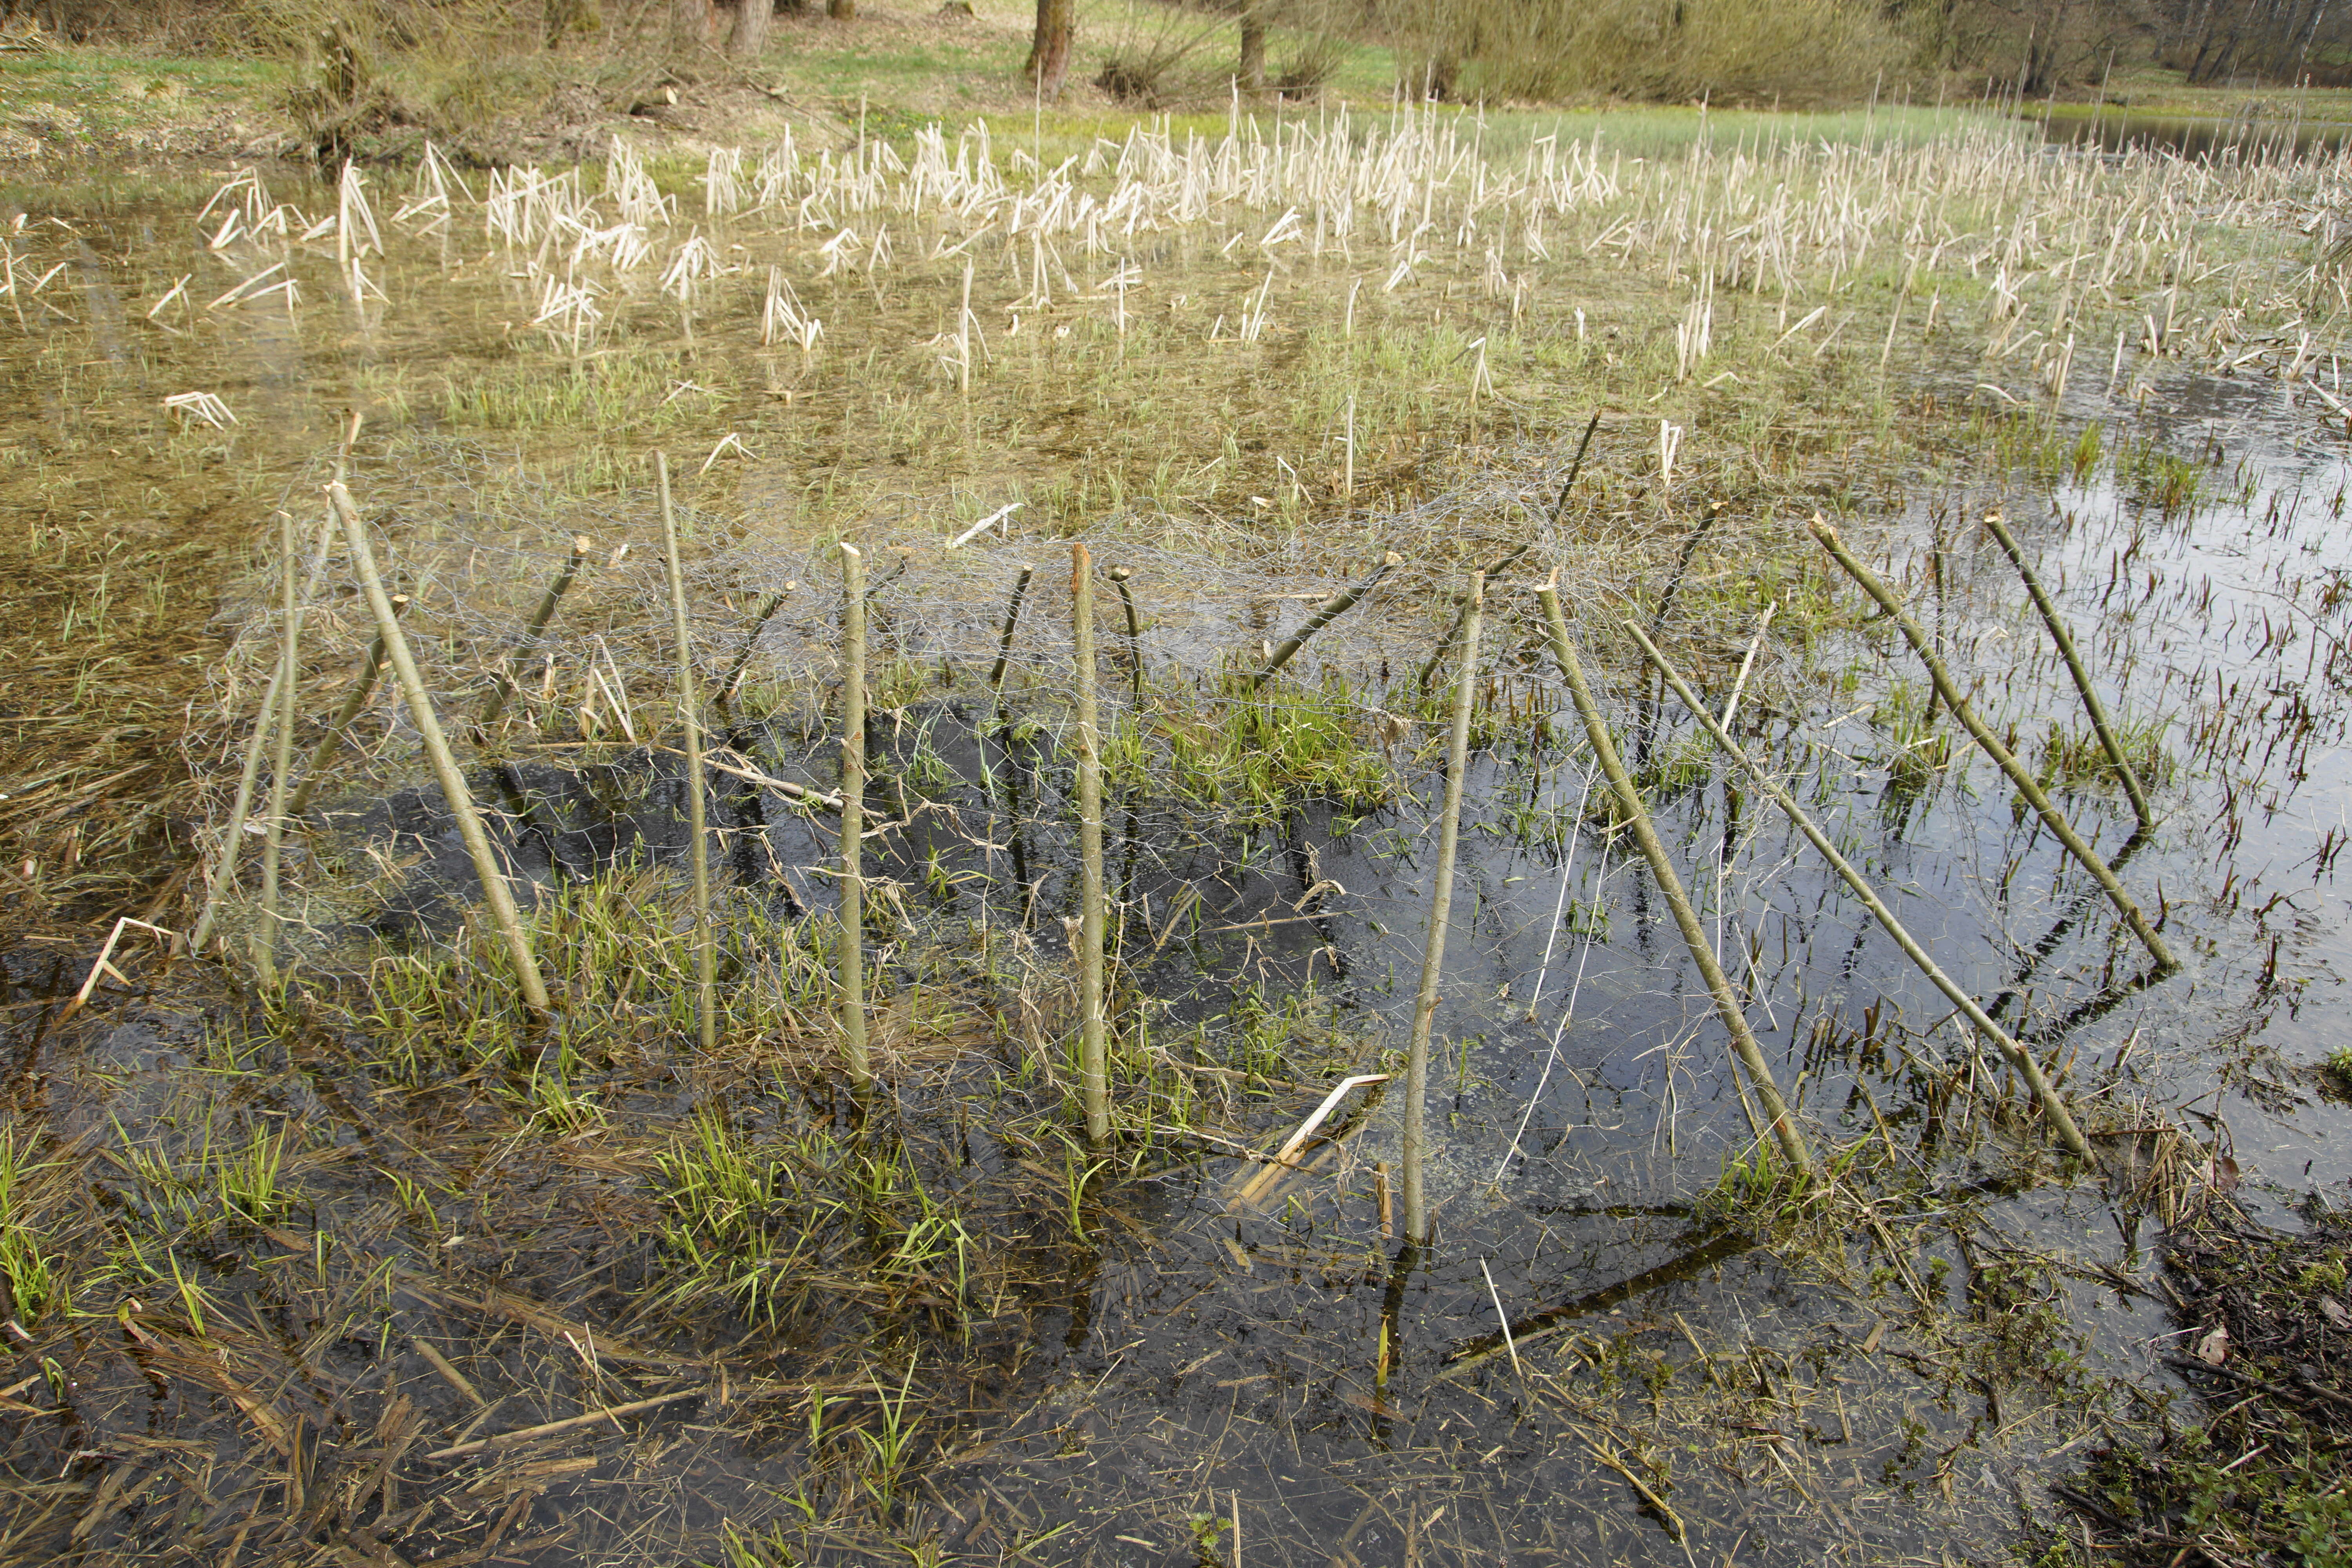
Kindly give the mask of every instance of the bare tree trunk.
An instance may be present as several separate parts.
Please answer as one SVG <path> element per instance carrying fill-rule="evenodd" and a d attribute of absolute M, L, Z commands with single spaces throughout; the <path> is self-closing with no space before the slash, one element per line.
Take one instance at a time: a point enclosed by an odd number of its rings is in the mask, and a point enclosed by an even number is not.
<path fill-rule="evenodd" d="M 732 41 L 732 49 L 737 55 L 749 58 L 756 58 L 763 53 L 768 44 L 774 8 L 774 0 L 738 0 L 739 14 Z"/>
<path fill-rule="evenodd" d="M 1043 99 L 1059 99 L 1069 68 L 1075 31 L 1075 0 L 1037 0 L 1032 53 L 1024 70 Z"/>
<path fill-rule="evenodd" d="M 1265 60 L 1266 30 L 1263 14 L 1256 5 L 1251 4 L 1243 11 L 1240 20 L 1238 84 L 1242 92 L 1261 92 L 1266 85 Z"/>
<path fill-rule="evenodd" d="M 714 0 L 672 0 L 676 30 L 682 43 L 707 44 L 715 37 L 718 19 Z"/>
<path fill-rule="evenodd" d="M 856 16 L 856 0 L 827 0 L 826 11 L 828 17 L 837 20 L 847 21 L 855 20 Z"/>

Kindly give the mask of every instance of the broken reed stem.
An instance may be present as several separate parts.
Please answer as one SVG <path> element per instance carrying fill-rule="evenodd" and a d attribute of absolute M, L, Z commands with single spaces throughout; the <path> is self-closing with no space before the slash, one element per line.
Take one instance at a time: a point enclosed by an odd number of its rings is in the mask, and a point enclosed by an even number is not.
<path fill-rule="evenodd" d="M 1549 628 L 1551 651 L 1569 686 L 1596 758 L 1614 794 L 1731 1037 L 1733 1050 L 1764 1110 L 1769 1129 L 1790 1163 L 1810 1178 L 1814 1163 L 1738 1002 L 1620 756 L 1571 644 L 1560 607 L 1556 575 L 1537 591 Z"/>
<path fill-rule="evenodd" d="M 1474 573 L 1467 588 L 1463 663 L 1454 699 L 1445 787 L 1440 816 L 1438 848 L 1424 951 L 1409 1039 L 1402 1140 L 1402 1193 L 1407 1242 L 1425 1245 L 1430 1238 L 1424 1177 L 1426 1081 L 1430 1044 L 1446 942 L 1458 840 L 1459 817 L 1466 782 L 1468 741 L 1476 672 L 1477 647 L 1483 616 L 1484 576 Z"/>
<path fill-rule="evenodd" d="M 1735 761 L 1822 856 L 1910 960 L 2023 1077 L 2042 1110 L 2069 1152 L 2088 1159 L 2091 1150 L 2064 1103 L 2032 1055 L 2001 1028 L 1969 994 L 1949 978 L 1795 799 L 1724 728 L 1641 627 L 1631 622 L 1624 623 L 1654 667 L 1720 749 Z"/>
<path fill-rule="evenodd" d="M 383 639 L 380 632 L 373 637 L 352 687 L 327 724 L 326 730 L 305 763 L 300 784 L 286 805 L 286 816 L 299 820 L 310 801 L 324 770 L 343 733 L 367 702 L 386 663 Z M 404 613 L 411 601 L 407 595 L 394 595 L 390 597 L 395 617 Z"/>
<path fill-rule="evenodd" d="M 1300 628 L 1273 651 L 1262 667 L 1250 679 L 1246 689 L 1253 693 L 1293 658 L 1313 636 L 1354 605 L 1377 584 L 1391 569 L 1401 563 L 1402 557 L 1394 552 L 1388 552 L 1378 567 L 1361 582 L 1339 592 L 1325 601 Z"/>
<path fill-rule="evenodd" d="M 2142 827 L 2154 826 L 2155 817 L 2150 802 L 2112 726 L 2067 626 L 1999 511 L 1985 512 L 1982 520 L 2010 560 L 2028 591 L 2072 677 L 2100 743 L 2121 781 Z"/>
<path fill-rule="evenodd" d="M 999 691 L 1008 666 L 1009 656 L 1025 592 L 1035 569 L 1034 565 L 1024 564 L 1019 567 L 1016 581 L 1010 596 L 1000 640 L 999 651 L 990 675 L 988 683 L 992 691 Z"/>
<path fill-rule="evenodd" d="M 1467 608 L 1457 596 L 1457 614 L 1416 677 L 1416 689 L 1425 694 L 1435 674 L 1459 642 Z M 1582 467 L 1592 438 L 1602 416 L 1597 409 L 1588 422 L 1570 468 L 1548 518 L 1547 529 L 1556 529 Z M 1485 578 L 1492 584 L 1534 547 L 1537 539 L 1529 538 L 1485 568 Z"/>
<path fill-rule="evenodd" d="M 190 939 L 188 952 L 199 954 L 211 933 L 222 902 L 235 884 L 235 878 L 264 752 L 275 732 L 273 726 L 281 700 L 290 705 L 292 699 L 282 658 L 271 673 L 249 740 L 228 828 L 204 907 Z M 316 554 L 302 595 L 306 601 L 314 595 L 323 570 L 334 524 L 331 510 L 322 521 Z"/>
<path fill-rule="evenodd" d="M 525 647 L 535 643 L 551 619 L 562 597 L 572 584 L 591 544 L 585 536 L 575 536 L 565 565 L 547 589 L 524 630 L 521 641 Z M 507 702 L 519 691 L 511 677 L 502 668 L 496 671 L 494 689 L 477 721 L 477 727 L 485 731 L 499 719 Z"/>
<path fill-rule="evenodd" d="M 855 545 L 841 542 L 845 585 L 843 621 L 845 679 L 840 797 L 842 805 L 839 839 L 842 881 L 838 963 L 844 1048 L 853 1090 L 862 1098 L 871 1084 L 864 1002 L 862 866 L 863 798 L 866 780 L 865 730 L 866 600 L 864 558 Z"/>
<path fill-rule="evenodd" d="M 1131 568 L 1120 564 L 1110 569 L 1108 575 L 1116 586 L 1122 602 L 1128 631 L 1129 668 L 1135 702 L 1139 713 L 1142 703 L 1143 668 L 1140 643 L 1139 621 L 1134 600 L 1128 584 L 1132 575 Z"/>
<path fill-rule="evenodd" d="M 745 635 L 740 650 L 716 690 L 717 699 L 721 704 L 730 701 L 754 652 L 758 636 L 797 584 L 788 581 L 782 590 L 767 595 L 762 601 Z"/>
<path fill-rule="evenodd" d="M 1099 1148 L 1109 1136 L 1104 978 L 1106 920 L 1101 773 L 1096 692 L 1097 661 L 1091 558 L 1083 542 L 1072 543 L 1073 623 L 1076 645 L 1076 791 L 1081 864 L 1081 899 L 1079 946 L 1081 1025 L 1080 1075 L 1087 1139 Z"/>
<path fill-rule="evenodd" d="M 296 689 L 299 678 L 299 638 L 302 612 L 298 592 L 297 542 L 291 513 L 280 510 L 281 596 L 280 700 L 277 706 L 270 797 L 263 856 L 260 923 L 254 935 L 253 956 L 263 986 L 275 987 L 278 978 L 276 957 L 278 944 L 279 880 L 297 706 Z"/>
<path fill-rule="evenodd" d="M 694 905 L 699 1040 L 705 1052 L 715 1050 L 717 1013 L 714 934 L 711 913 L 701 733 L 692 665 L 690 638 L 674 508 L 665 453 L 656 452 L 655 458 L 677 653 L 679 713 L 683 724 Z"/>
<path fill-rule="evenodd" d="M 339 480 L 329 487 L 329 498 L 344 531 L 363 590 L 422 743 L 482 884 L 487 902 L 514 963 L 526 1006 L 534 1023 L 545 1020 L 551 1002 L 509 888 L 435 712 L 432 700 L 385 592 L 364 527 L 344 486 Z"/>
<path fill-rule="evenodd" d="M 2057 809 L 2045 792 L 1963 699 L 1925 631 L 1878 577 L 1851 553 L 1836 531 L 1817 512 L 1808 525 L 1815 538 L 1895 623 L 1928 673 L 1937 694 L 1986 754 L 1993 760 L 2070 854 L 2094 875 L 2124 920 L 2162 968 L 2168 972 L 2179 967 L 2166 945 L 2109 867 Z"/>

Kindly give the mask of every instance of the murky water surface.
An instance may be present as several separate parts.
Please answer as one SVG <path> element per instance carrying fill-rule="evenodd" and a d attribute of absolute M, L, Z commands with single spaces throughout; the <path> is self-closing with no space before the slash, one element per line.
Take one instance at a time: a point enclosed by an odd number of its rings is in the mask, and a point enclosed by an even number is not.
<path fill-rule="evenodd" d="M 1206 1152 L 1103 1190 L 1077 1236 L 1047 1211 L 1021 1218 L 1048 1281 L 960 1335 L 903 1336 L 918 1368 L 969 1358 L 990 1368 L 964 1411 L 944 1412 L 900 1516 L 948 1551 L 1070 1563 L 1647 1561 L 1710 1561 L 1888 1563 L 1994 1552 L 2132 1386 L 2172 1387 L 2151 1194 L 2133 1174 L 2180 1125 L 2235 1157 L 2242 1194 L 2282 1225 L 2294 1196 L 2352 1179 L 2352 1124 L 2313 1066 L 2352 1041 L 2336 991 L 2352 959 L 2333 856 L 2352 826 L 2352 754 L 2345 747 L 2352 572 L 2341 420 L 2270 383 L 2186 379 L 2134 409 L 2081 391 L 2064 413 L 2200 463 L 2199 504 L 2160 510 L 2107 471 L 2044 490 L 1994 476 L 1919 490 L 1889 524 L 1885 554 L 1991 721 L 2032 761 L 2087 727 L 2011 571 L 1973 520 L 1999 505 L 2028 544 L 2121 723 L 2152 742 L 2158 826 L 2137 838 L 2128 801 L 2095 769 L 2061 778 L 2062 804 L 2152 910 L 2185 968 L 2163 978 L 1990 763 L 1921 727 L 1927 684 L 1885 629 L 1765 642 L 1739 722 L 1947 968 L 2055 1067 L 2103 1150 L 2103 1172 L 2067 1172 L 2038 1142 L 2005 1075 L 1768 803 L 1738 789 L 1598 612 L 1580 626 L 1606 669 L 1612 711 L 1784 1088 L 1886 1198 L 1771 1250 L 1708 1195 L 1759 1145 L 1704 990 L 1627 842 L 1612 833 L 1574 726 L 1513 605 L 1498 678 L 1518 716 L 1474 764 L 1433 1085 L 1434 1246 L 1383 1239 L 1380 1189 L 1397 1164 L 1397 1095 L 1377 1086 L 1348 1103 L 1300 1169 L 1236 1201 L 1257 1165 Z M 1421 773 L 1421 801 L 1356 819 L 1317 806 L 1250 829 L 1133 791 L 1112 800 L 1108 855 L 1151 1030 L 1168 1038 L 1203 1020 L 1317 1030 L 1336 1079 L 1402 1042 L 1420 960 L 1436 784 Z M 1055 735 L 996 731 L 984 698 L 911 701 L 877 731 L 877 755 L 928 810 L 871 850 L 920 908 L 1054 946 L 1074 895 Z M 681 1534 L 731 1516 L 748 1531 L 803 1522 L 827 1496 L 780 1437 L 729 1434 L 714 1410 L 500 1481 L 520 1552 L 544 1562 L 628 1560 L 644 1510 L 669 1510 Z M 266 309 L 209 346 L 247 446 L 181 438 L 190 469 L 310 449 L 366 366 L 499 335 L 479 307 L 413 340 L 391 324 L 307 336 Z M 593 773 L 532 758 L 476 784 L 507 808 L 505 848 L 543 887 L 682 841 L 675 762 L 635 754 Z M 174 268 L 121 216 L 92 220 L 78 301 L 97 362 L 62 373 L 68 395 L 4 416 L 26 445 L 111 395 L 183 391 L 124 337 Z M 465 864 L 434 796 L 396 781 L 337 805 L 340 842 L 402 860 L 406 890 L 321 926 L 322 950 L 367 931 L 446 933 Z M 162 1010 L 100 1031 L 56 1065 L 51 1115 L 87 1128 L 169 1100 L 202 1045 Z M 233 1446 L 234 1400 L 166 1356 L 147 1411 L 93 1390 L 88 1426 L 16 1429 L 18 1477 L 135 1436 Z M 713 804 L 736 879 L 772 910 L 827 907 L 830 826 L 738 779 Z M 814 710 L 738 704 L 730 741 L 763 771 L 828 788 L 833 774 Z M 454 1431 L 467 1415 L 385 1335 L 321 1363 L 320 1398 L 350 1405 L 381 1375 Z M 679 1349 L 678 1377 L 723 1363 L 790 1379 L 793 1350 L 713 1342 Z M 1722 702 L 1750 626 L 1683 651 Z M 1751 563 L 1699 542 L 1685 590 L 1735 591 Z M 1032 1155 L 976 1121 L 961 1133 L 968 1169 L 985 1174 Z M 433 1129 L 392 1100 L 351 1121 L 386 1149 Z M 1374 685 L 1386 636 L 1371 627 L 1330 658 Z M 52 998 L 59 978 L 25 952 L 11 970 L 18 1003 Z M 1284 1130 L 1243 1099 L 1224 1126 L 1263 1142 Z M 1204 1106 L 1240 1088 L 1202 1061 Z M 1928 1307 L 1977 1335 L 1914 1330 Z M 1401 658 L 1381 705 L 1411 707 Z M 310 1115 L 348 1081 L 320 1069 Z"/>

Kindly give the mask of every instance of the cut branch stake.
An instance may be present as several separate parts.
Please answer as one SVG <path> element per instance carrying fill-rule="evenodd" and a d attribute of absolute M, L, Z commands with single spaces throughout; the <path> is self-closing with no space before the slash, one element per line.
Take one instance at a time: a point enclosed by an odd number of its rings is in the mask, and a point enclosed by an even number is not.
<path fill-rule="evenodd" d="M 845 675 L 839 847 L 842 876 L 838 962 L 844 1047 L 853 1090 L 862 1097 L 871 1086 L 864 1002 L 862 850 L 866 728 L 866 605 L 864 558 L 856 547 L 845 542 L 840 545 L 845 578 L 844 639 Z"/>
<path fill-rule="evenodd" d="M 562 597 L 572 584 L 591 544 L 585 536 L 575 536 L 565 565 L 547 589 L 524 630 L 522 643 L 527 647 L 536 641 L 550 623 Z M 477 721 L 477 728 L 486 731 L 498 720 L 508 701 L 518 692 L 512 678 L 502 668 L 495 672 L 495 686 Z"/>
<path fill-rule="evenodd" d="M 1313 636 L 1360 601 L 1402 557 L 1390 551 L 1368 578 L 1328 597 L 1294 634 L 1276 647 L 1248 682 L 1247 690 L 1254 692 L 1285 666 Z"/>
<path fill-rule="evenodd" d="M 344 731 L 368 701 L 387 661 L 381 633 L 374 637 L 352 687 L 328 723 L 325 731 L 305 763 L 300 784 L 287 804 L 286 814 L 289 819 L 299 819 L 310 801 L 324 769 Z M 390 597 L 395 617 L 404 613 L 411 601 L 407 595 L 394 595 Z"/>
<path fill-rule="evenodd" d="M 1537 591 L 1549 627 L 1550 647 L 1583 721 L 1591 745 L 1708 989 L 1748 1080 L 1763 1106 L 1772 1133 L 1790 1164 L 1809 1177 L 1814 1170 L 1812 1159 L 1726 974 L 1715 957 L 1706 933 L 1618 752 L 1572 647 L 1560 607 L 1556 576 Z"/>
<path fill-rule="evenodd" d="M 1081 1023 L 1080 1076 L 1088 1142 L 1098 1148 L 1109 1136 L 1104 974 L 1106 928 L 1101 775 L 1097 706 L 1095 617 L 1090 554 L 1083 542 L 1072 543 L 1073 621 L 1076 645 L 1076 790 L 1081 865 L 1079 953 Z"/>
<path fill-rule="evenodd" d="M 705 1052 L 715 1050 L 717 1012 L 714 934 L 711 913 L 701 731 L 692 664 L 690 637 L 674 509 L 665 453 L 656 452 L 655 458 L 676 645 L 679 712 L 683 726 L 695 921 L 699 1039 Z"/>

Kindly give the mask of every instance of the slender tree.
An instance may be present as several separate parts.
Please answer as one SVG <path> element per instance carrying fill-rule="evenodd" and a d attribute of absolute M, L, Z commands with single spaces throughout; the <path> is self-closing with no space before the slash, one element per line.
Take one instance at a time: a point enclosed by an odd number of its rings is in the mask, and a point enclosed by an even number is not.
<path fill-rule="evenodd" d="M 1036 0 L 1035 18 L 1032 52 L 1024 69 L 1042 99 L 1058 99 L 1065 84 L 1069 68 L 1075 36 L 1075 0 Z"/>

